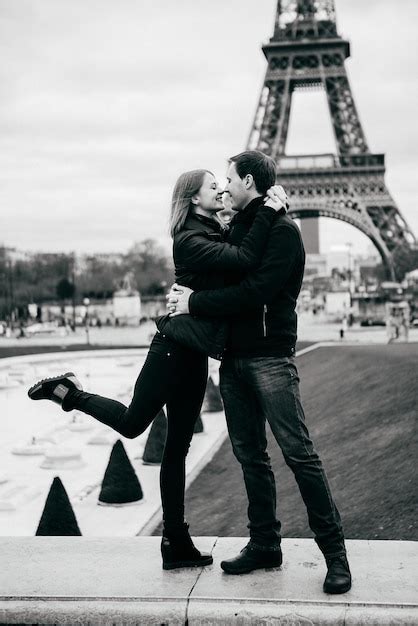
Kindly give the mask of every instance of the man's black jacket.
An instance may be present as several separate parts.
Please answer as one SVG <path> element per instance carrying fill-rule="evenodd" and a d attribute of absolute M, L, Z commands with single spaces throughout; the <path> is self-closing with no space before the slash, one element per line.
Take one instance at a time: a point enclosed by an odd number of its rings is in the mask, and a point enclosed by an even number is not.
<path fill-rule="evenodd" d="M 239 271 L 234 275 L 227 277 L 229 284 L 233 285 L 222 289 L 207 289 L 193 293 L 189 302 L 190 314 L 198 316 L 228 317 L 231 321 L 231 332 L 228 352 L 235 356 L 289 356 L 295 353 L 297 326 L 296 303 L 302 283 L 305 259 L 305 254 L 300 232 L 295 223 L 286 215 L 277 214 L 274 218 L 266 248 L 259 266 L 245 275 Z M 228 242 L 238 245 L 247 234 L 263 203 L 262 197 L 254 199 L 243 211 L 236 214 L 231 222 Z"/>
<path fill-rule="evenodd" d="M 258 265 L 263 254 L 276 213 L 272 208 L 261 206 L 250 229 L 240 241 L 239 247 L 225 242 L 225 231 L 220 222 L 200 215 L 189 215 L 181 230 L 174 235 L 173 245 L 176 279 L 178 283 L 196 290 L 217 288 L 225 285 L 242 271 L 246 271 Z M 208 318 L 194 317 L 187 315 L 171 318 L 167 315 L 156 319 L 158 330 L 179 343 L 188 347 L 219 358 L 224 352 L 229 329 L 229 324 L 223 316 L 214 322 Z"/>

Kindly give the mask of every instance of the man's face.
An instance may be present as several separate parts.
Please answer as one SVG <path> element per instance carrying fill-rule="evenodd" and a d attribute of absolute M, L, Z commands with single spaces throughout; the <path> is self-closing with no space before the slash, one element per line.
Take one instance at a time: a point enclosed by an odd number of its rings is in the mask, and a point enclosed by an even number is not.
<path fill-rule="evenodd" d="M 227 173 L 227 182 L 224 190 L 229 194 L 231 201 L 231 208 L 235 211 L 239 211 L 245 208 L 251 199 L 251 195 L 247 189 L 245 183 L 245 178 L 241 179 L 237 173 L 235 163 L 230 163 Z"/>

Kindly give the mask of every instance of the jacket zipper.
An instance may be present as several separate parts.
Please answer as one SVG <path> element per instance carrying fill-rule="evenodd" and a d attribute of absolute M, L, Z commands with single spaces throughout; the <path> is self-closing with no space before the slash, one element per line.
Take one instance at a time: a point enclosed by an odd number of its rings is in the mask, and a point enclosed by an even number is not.
<path fill-rule="evenodd" d="M 263 306 L 263 337 L 266 337 L 267 335 L 266 320 L 267 306 L 265 303 Z"/>

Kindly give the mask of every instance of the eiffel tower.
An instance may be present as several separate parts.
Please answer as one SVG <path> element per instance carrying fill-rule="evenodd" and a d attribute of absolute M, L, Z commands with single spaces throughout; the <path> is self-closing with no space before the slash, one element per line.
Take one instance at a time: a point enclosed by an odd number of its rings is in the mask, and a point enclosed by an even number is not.
<path fill-rule="evenodd" d="M 385 155 L 370 152 L 358 115 L 345 67 L 345 61 L 350 55 L 350 44 L 338 34 L 337 29 L 334 0 L 278 0 L 273 37 L 262 48 L 268 62 L 267 71 L 246 149 L 259 149 L 277 160 L 279 179 L 291 198 L 291 216 L 301 218 L 332 217 L 352 224 L 369 237 L 380 253 L 389 279 L 400 280 L 410 267 L 411 253 L 416 247 L 415 238 L 385 185 Z M 338 154 L 297 155 L 291 156 L 285 153 L 293 90 L 314 87 L 325 88 Z"/>

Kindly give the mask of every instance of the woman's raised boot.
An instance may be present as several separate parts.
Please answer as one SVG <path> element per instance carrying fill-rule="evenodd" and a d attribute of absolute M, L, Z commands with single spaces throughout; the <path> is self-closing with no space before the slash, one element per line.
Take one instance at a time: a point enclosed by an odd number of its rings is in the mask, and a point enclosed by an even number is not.
<path fill-rule="evenodd" d="M 69 396 L 74 395 L 74 393 L 83 391 L 82 386 L 73 372 L 68 372 L 58 376 L 43 379 L 39 381 L 28 390 L 28 395 L 31 400 L 50 400 L 55 402 L 61 406 L 64 411 L 70 411 L 73 407 L 68 405 Z"/>

